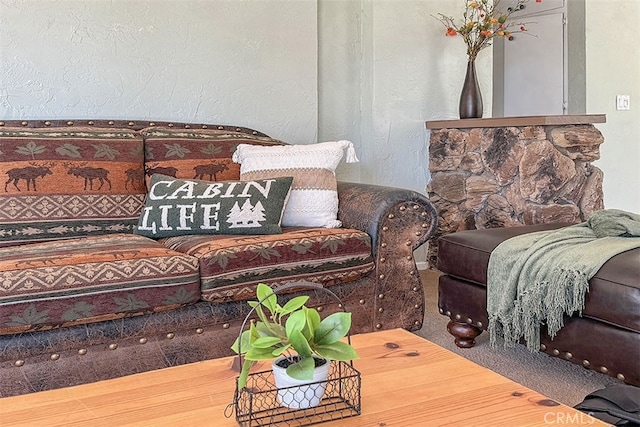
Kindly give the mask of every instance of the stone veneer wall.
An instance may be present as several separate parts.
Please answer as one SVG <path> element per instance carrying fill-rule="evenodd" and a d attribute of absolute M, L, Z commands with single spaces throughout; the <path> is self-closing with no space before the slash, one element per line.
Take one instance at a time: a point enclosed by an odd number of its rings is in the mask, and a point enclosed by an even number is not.
<path fill-rule="evenodd" d="M 437 259 L 437 238 L 442 235 L 462 230 L 524 225 L 557 221 L 570 222 L 583 222 L 593 211 L 603 209 L 602 171 L 589 162 L 599 158 L 599 146 L 604 140 L 602 134 L 591 124 L 582 125 L 502 127 L 458 129 L 432 129 L 430 140 L 430 169 L 432 180 L 427 188 L 430 199 L 439 212 L 439 222 L 436 234 L 430 243 L 428 259 L 430 266 L 435 266 Z"/>

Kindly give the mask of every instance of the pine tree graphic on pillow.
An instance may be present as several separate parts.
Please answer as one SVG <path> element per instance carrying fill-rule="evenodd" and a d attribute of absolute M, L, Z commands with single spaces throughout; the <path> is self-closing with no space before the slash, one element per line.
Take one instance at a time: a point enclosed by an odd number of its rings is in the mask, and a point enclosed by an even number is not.
<path fill-rule="evenodd" d="M 249 228 L 262 227 L 261 222 L 265 221 L 265 209 L 260 201 L 256 202 L 255 206 L 251 204 L 250 199 L 246 199 L 241 208 L 237 201 L 236 201 L 231 209 L 226 222 L 230 224 L 228 228 Z"/>

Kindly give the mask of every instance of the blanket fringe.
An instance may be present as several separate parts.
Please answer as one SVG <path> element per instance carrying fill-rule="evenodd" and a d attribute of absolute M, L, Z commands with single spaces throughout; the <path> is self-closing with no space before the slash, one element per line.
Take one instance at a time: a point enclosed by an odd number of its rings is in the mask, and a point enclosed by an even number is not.
<path fill-rule="evenodd" d="M 571 315 L 577 311 L 581 316 L 585 301 L 585 296 L 589 289 L 588 278 L 586 274 L 580 271 L 574 270 L 562 270 L 557 275 L 557 281 L 551 288 L 545 299 L 545 305 L 547 308 L 547 327 L 550 338 L 554 338 L 558 332 L 564 325 L 564 315 Z"/>
<path fill-rule="evenodd" d="M 571 315 L 577 311 L 581 316 L 585 301 L 585 295 L 589 288 L 587 275 L 579 271 L 571 270 L 563 270 L 556 273 L 557 280 L 552 283 L 546 282 L 540 282 L 518 296 L 517 300 L 513 302 L 513 309 L 508 312 L 494 314 L 490 315 L 488 328 L 490 335 L 490 345 L 495 348 L 501 338 L 505 347 L 511 347 L 522 339 L 526 341 L 527 347 L 534 352 L 539 351 L 541 324 L 546 323 L 548 335 L 553 339 L 564 324 L 564 315 Z"/>

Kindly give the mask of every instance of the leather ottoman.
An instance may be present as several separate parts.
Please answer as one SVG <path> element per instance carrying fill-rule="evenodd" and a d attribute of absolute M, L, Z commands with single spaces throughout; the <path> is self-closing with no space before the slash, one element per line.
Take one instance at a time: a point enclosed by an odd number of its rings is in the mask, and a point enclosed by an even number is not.
<path fill-rule="evenodd" d="M 542 327 L 540 351 L 617 378 L 640 387 L 640 248 L 619 254 L 607 261 L 589 282 L 590 286 L 582 316 L 576 314 L 565 318 L 565 325 L 551 341 Z M 554 229 L 569 225 L 565 223 L 553 223 L 527 226 L 462 231 L 442 236 L 438 242 L 438 269 L 442 274 L 439 279 L 439 311 L 451 319 L 447 327 L 459 347 L 471 347 L 475 344 L 474 340 L 488 325 L 486 301 L 487 268 L 491 252 L 504 240 L 523 233 Z"/>

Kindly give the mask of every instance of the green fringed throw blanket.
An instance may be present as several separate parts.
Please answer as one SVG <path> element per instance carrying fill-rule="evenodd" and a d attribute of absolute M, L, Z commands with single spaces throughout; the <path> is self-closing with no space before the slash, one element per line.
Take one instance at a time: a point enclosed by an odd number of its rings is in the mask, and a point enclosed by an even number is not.
<path fill-rule="evenodd" d="M 488 268 L 487 287 L 487 307 L 489 322 L 490 343 L 494 346 L 502 338 L 506 347 L 524 338 L 530 350 L 538 351 L 540 343 L 540 325 L 546 323 L 549 335 L 552 339 L 563 326 L 563 314 L 570 315 L 575 312 L 582 313 L 589 280 L 609 258 L 640 246 L 640 215 L 615 209 L 594 212 L 586 222 L 556 230 L 531 233 L 514 237 L 500 244 L 491 254 Z"/>

